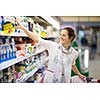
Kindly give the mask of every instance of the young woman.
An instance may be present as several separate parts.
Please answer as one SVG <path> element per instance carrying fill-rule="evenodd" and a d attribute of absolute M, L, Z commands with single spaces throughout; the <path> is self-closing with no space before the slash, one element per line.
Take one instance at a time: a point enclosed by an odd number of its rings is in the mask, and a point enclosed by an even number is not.
<path fill-rule="evenodd" d="M 72 43 L 76 36 L 74 31 L 71 27 L 67 27 L 61 30 L 60 37 L 60 42 L 58 43 L 53 42 L 48 40 L 44 40 L 39 37 L 35 32 L 30 32 L 27 28 L 23 26 L 21 22 L 17 19 L 14 20 L 16 21 L 18 25 L 17 24 L 16 28 L 20 28 L 21 29 L 32 39 L 41 46 L 48 50 L 49 54 L 49 59 L 48 68 L 46 72 L 46 74 L 44 80 L 45 83 L 62 83 L 60 82 L 70 83 L 71 75 L 71 68 L 80 78 L 80 79 L 84 80 L 85 76 L 80 73 L 75 65 L 75 60 L 76 60 L 78 56 L 78 52 L 72 47 L 71 48 L 71 43 Z"/>

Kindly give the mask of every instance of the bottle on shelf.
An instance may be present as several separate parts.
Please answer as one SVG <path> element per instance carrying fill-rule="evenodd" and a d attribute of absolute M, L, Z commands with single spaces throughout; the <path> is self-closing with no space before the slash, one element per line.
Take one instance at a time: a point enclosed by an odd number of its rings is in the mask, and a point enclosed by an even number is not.
<path fill-rule="evenodd" d="M 2 31 L 2 26 L 4 23 L 4 16 L 0 16 L 0 35 Z"/>

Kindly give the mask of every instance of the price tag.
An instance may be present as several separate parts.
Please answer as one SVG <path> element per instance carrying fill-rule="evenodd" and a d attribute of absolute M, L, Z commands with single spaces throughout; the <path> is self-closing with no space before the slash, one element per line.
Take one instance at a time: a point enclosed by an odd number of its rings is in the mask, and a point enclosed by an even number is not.
<path fill-rule="evenodd" d="M 42 31 L 40 35 L 41 37 L 46 38 L 47 37 L 47 33 L 43 31 Z"/>
<path fill-rule="evenodd" d="M 5 22 L 2 26 L 2 32 L 5 34 L 11 34 L 15 32 L 15 27 L 13 23 L 11 22 Z"/>

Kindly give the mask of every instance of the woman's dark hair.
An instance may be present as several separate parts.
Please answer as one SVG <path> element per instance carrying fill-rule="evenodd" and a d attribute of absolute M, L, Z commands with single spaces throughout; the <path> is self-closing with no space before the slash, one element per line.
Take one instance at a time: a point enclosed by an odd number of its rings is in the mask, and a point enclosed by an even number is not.
<path fill-rule="evenodd" d="M 61 30 L 67 30 L 68 32 L 69 39 L 72 38 L 71 41 L 71 42 L 75 39 L 76 35 L 74 29 L 70 27 L 66 27 Z"/>

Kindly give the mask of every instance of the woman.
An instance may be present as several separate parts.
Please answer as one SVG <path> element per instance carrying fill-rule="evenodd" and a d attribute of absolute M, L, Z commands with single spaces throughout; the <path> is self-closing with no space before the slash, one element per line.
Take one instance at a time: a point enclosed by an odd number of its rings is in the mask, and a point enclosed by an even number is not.
<path fill-rule="evenodd" d="M 75 65 L 75 61 L 78 56 L 78 52 L 72 47 L 71 48 L 71 44 L 75 38 L 75 33 L 73 29 L 69 27 L 67 27 L 61 30 L 60 37 L 60 42 L 59 44 L 48 40 L 44 40 L 42 39 L 34 32 L 29 31 L 26 27 L 24 27 L 20 21 L 17 20 L 19 19 L 15 19 L 15 21 L 16 21 L 18 25 L 17 24 L 16 28 L 20 28 L 21 29 L 32 39 L 41 46 L 48 50 L 49 53 L 49 57 L 48 68 L 46 72 L 45 79 L 44 77 L 44 82 L 49 83 L 58 83 L 63 82 L 70 83 L 71 75 L 71 68 L 83 81 L 85 77 L 85 76 L 80 73 Z"/>

